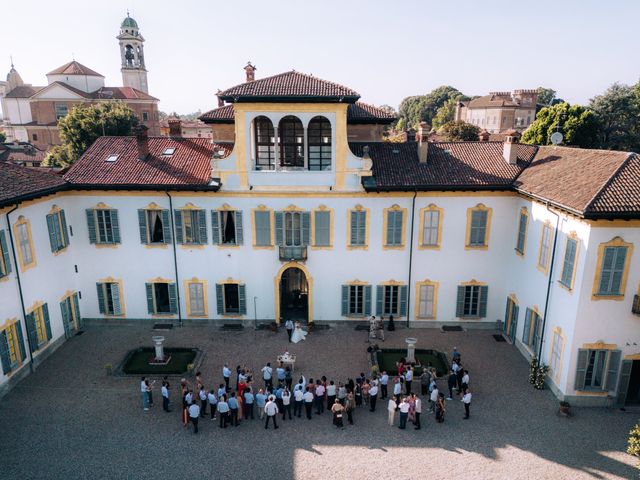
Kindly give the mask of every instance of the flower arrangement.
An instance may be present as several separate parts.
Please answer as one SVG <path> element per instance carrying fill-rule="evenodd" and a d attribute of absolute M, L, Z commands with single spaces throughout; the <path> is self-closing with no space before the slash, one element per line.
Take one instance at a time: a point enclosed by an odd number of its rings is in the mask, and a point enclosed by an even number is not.
<path fill-rule="evenodd" d="M 630 431 L 630 435 L 628 440 L 628 444 L 627 453 L 634 456 L 640 458 L 640 422 Z M 640 469 L 640 460 L 636 466 Z"/>

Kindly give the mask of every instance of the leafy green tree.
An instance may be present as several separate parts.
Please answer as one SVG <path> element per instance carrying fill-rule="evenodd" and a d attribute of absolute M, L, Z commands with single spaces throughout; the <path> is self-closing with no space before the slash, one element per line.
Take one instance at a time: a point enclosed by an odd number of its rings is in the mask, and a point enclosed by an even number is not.
<path fill-rule="evenodd" d="M 0 143 L 5 143 L 7 138 L 5 132 L 1 131 L 0 132 Z"/>
<path fill-rule="evenodd" d="M 535 120 L 523 134 L 521 140 L 524 144 L 547 145 L 551 143 L 551 135 L 558 130 L 563 136 L 563 144 L 589 148 L 597 147 L 599 143 L 600 124 L 594 112 L 585 106 L 573 105 L 564 102 L 548 107 L 542 108 L 537 115 Z"/>
<path fill-rule="evenodd" d="M 68 145 L 57 145 L 50 148 L 42 163 L 43 166 L 50 167 L 62 168 L 70 166 L 73 163 L 70 151 Z"/>
<path fill-rule="evenodd" d="M 601 124 L 600 137 L 600 147 L 609 149 L 627 151 L 640 151 L 640 127 L 638 123 L 640 115 L 640 108 L 635 88 L 627 85 L 615 83 L 602 94 L 591 99 L 590 106 Z"/>
<path fill-rule="evenodd" d="M 549 106 L 553 105 L 556 98 L 557 92 L 551 88 L 541 87 L 537 87 L 537 103 L 542 105 Z"/>
<path fill-rule="evenodd" d="M 398 116 L 398 114 L 395 109 L 391 106 L 386 104 L 379 106 L 378 108 L 390 115 L 396 117 Z"/>
<path fill-rule="evenodd" d="M 424 121 L 431 125 L 434 117 L 439 109 L 451 98 L 458 98 L 462 96 L 462 93 L 453 87 L 449 86 L 439 86 L 426 95 L 422 95 L 406 97 L 401 103 L 399 109 L 399 119 L 404 119 L 404 123 L 407 128 L 417 128 L 420 122 Z"/>
<path fill-rule="evenodd" d="M 440 131 L 446 137 L 447 141 L 477 141 L 480 132 L 480 128 L 472 124 L 462 121 L 451 121 L 443 126 Z"/>
<path fill-rule="evenodd" d="M 454 120 L 455 116 L 456 107 L 462 97 L 458 98 L 451 98 L 445 102 L 443 106 L 438 109 L 436 114 L 433 118 L 432 123 L 432 129 L 437 130 L 441 127 L 450 122 Z"/>

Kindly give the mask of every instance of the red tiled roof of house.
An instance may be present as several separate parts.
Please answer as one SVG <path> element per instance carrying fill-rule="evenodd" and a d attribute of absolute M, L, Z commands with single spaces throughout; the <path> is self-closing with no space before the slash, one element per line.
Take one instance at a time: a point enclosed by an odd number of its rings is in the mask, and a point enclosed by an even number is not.
<path fill-rule="evenodd" d="M 514 107 L 518 106 L 518 104 L 511 100 L 507 100 L 502 97 L 490 94 L 491 95 L 482 96 L 469 101 L 466 106 L 471 109 L 476 108 L 492 108 L 503 107 L 507 106 Z"/>
<path fill-rule="evenodd" d="M 39 91 L 46 87 L 39 86 L 35 86 L 21 85 L 23 86 L 18 86 L 11 90 L 6 96 L 6 98 L 28 98 L 32 96 Z"/>
<path fill-rule="evenodd" d="M 206 123 L 234 123 L 234 112 L 233 105 L 226 105 L 206 112 L 201 115 L 199 119 Z"/>
<path fill-rule="evenodd" d="M 227 102 L 247 101 L 301 99 L 314 100 L 355 102 L 360 96 L 357 92 L 345 86 L 296 71 L 291 71 L 241 84 L 230 88 L 218 94 L 219 98 Z"/>
<path fill-rule="evenodd" d="M 6 162 L 0 162 L 0 206 L 6 205 L 30 198 L 48 194 L 56 191 L 65 188 L 66 184 L 65 180 L 58 174 L 49 169 L 25 167 Z"/>
<path fill-rule="evenodd" d="M 158 101 L 158 99 L 146 93 L 131 87 L 110 87 L 106 86 L 101 88 L 98 90 L 90 93 L 92 99 L 108 99 L 131 100 L 153 100 Z"/>
<path fill-rule="evenodd" d="M 157 185 L 202 187 L 208 185 L 211 180 L 211 161 L 215 148 L 219 149 L 220 154 L 224 157 L 230 154 L 234 144 L 213 144 L 206 138 L 186 138 L 148 137 L 149 155 L 145 161 L 138 160 L 137 142 L 136 137 L 107 137 L 99 137 L 93 144 L 69 170 L 63 177 L 72 184 L 97 186 L 153 186 Z M 162 154 L 168 148 L 175 148 L 174 153 L 170 156 Z M 106 161 L 112 155 L 118 155 L 116 161 Z"/>
<path fill-rule="evenodd" d="M 104 76 L 85 66 L 74 60 L 71 61 L 47 73 L 47 75 L 83 75 L 104 77 Z"/>

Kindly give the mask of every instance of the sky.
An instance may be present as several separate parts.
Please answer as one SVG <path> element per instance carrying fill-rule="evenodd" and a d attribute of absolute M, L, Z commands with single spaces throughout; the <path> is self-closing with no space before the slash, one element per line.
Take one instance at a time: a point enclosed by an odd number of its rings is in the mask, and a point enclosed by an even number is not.
<path fill-rule="evenodd" d="M 122 86 L 118 41 L 119 26 L 129 10 L 144 37 L 150 94 L 160 99 L 160 110 L 184 114 L 217 107 L 215 92 L 244 82 L 244 66 L 248 60 L 257 66 L 256 79 L 294 69 L 345 85 L 359 92 L 363 101 L 377 105 L 388 104 L 396 108 L 405 96 L 425 94 L 439 85 L 451 85 L 468 95 L 482 95 L 492 91 L 550 87 L 569 103 L 585 103 L 615 82 L 635 83 L 640 76 L 638 21 L 640 17 L 640 2 L 636 0 L 439 0 L 322 0 L 318 1 L 290 0 L 112 0 L 106 1 L 84 0 L 21 0 L 5 10 L 0 45 L 0 76 L 10 69 L 10 56 L 26 84 L 46 85 L 45 73 L 73 59 L 105 75 L 107 86 Z"/>

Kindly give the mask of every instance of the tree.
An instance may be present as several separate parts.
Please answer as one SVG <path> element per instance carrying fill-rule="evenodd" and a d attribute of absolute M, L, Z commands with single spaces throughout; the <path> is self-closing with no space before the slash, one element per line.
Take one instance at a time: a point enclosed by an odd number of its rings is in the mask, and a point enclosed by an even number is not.
<path fill-rule="evenodd" d="M 635 425 L 633 429 L 630 431 L 630 435 L 628 441 L 627 454 L 635 456 L 640 458 L 640 423 Z M 636 465 L 640 468 L 640 462 Z"/>
<path fill-rule="evenodd" d="M 451 121 L 444 125 L 441 129 L 442 134 L 446 137 L 447 141 L 477 141 L 480 130 L 478 126 L 462 121 Z"/>
<path fill-rule="evenodd" d="M 640 128 L 638 124 L 640 109 L 635 88 L 627 85 L 615 83 L 602 94 L 591 99 L 590 106 L 601 124 L 600 137 L 600 147 L 609 149 L 627 151 L 638 151 L 640 147 Z"/>
<path fill-rule="evenodd" d="M 7 138 L 5 132 L 1 131 L 0 132 L 0 143 L 5 143 Z"/>
<path fill-rule="evenodd" d="M 58 123 L 63 148 L 51 149 L 49 163 L 61 166 L 70 165 L 77 160 L 97 138 L 103 135 L 114 136 L 122 136 L 131 135 L 133 128 L 139 123 L 132 109 L 122 102 L 104 102 L 104 103 L 76 106 L 64 117 Z"/>
<path fill-rule="evenodd" d="M 556 91 L 550 88 L 538 87 L 536 91 L 537 91 L 537 103 L 545 106 L 549 106 L 553 105 L 556 98 Z"/>
<path fill-rule="evenodd" d="M 432 123 L 432 129 L 437 130 L 441 127 L 450 122 L 454 120 L 457 105 L 460 101 L 462 97 L 458 98 L 451 98 L 445 102 L 443 106 L 438 109 L 436 114 L 433 118 Z"/>
<path fill-rule="evenodd" d="M 378 108 L 388 114 L 394 117 L 396 117 L 399 115 L 398 114 L 395 109 L 391 106 L 386 104 L 379 106 Z"/>
<path fill-rule="evenodd" d="M 62 168 L 70 166 L 73 162 L 69 146 L 64 144 L 62 145 L 57 145 L 50 148 L 45 157 L 42 163 L 42 166 L 49 167 Z"/>
<path fill-rule="evenodd" d="M 597 147 L 599 142 L 598 138 L 600 127 L 598 120 L 593 111 L 586 107 L 578 105 L 572 105 L 565 102 L 548 107 L 542 108 L 537 115 L 535 120 L 523 134 L 521 141 L 528 144 L 547 145 L 551 143 L 551 135 L 558 130 L 563 136 L 563 144 L 588 148 Z"/>
<path fill-rule="evenodd" d="M 462 96 L 462 93 L 453 87 L 449 86 L 439 86 L 426 95 L 422 95 L 406 97 L 401 103 L 399 109 L 399 119 L 403 119 L 407 128 L 417 128 L 420 122 L 424 121 L 431 125 L 434 117 L 439 109 L 451 98 L 458 98 Z"/>

